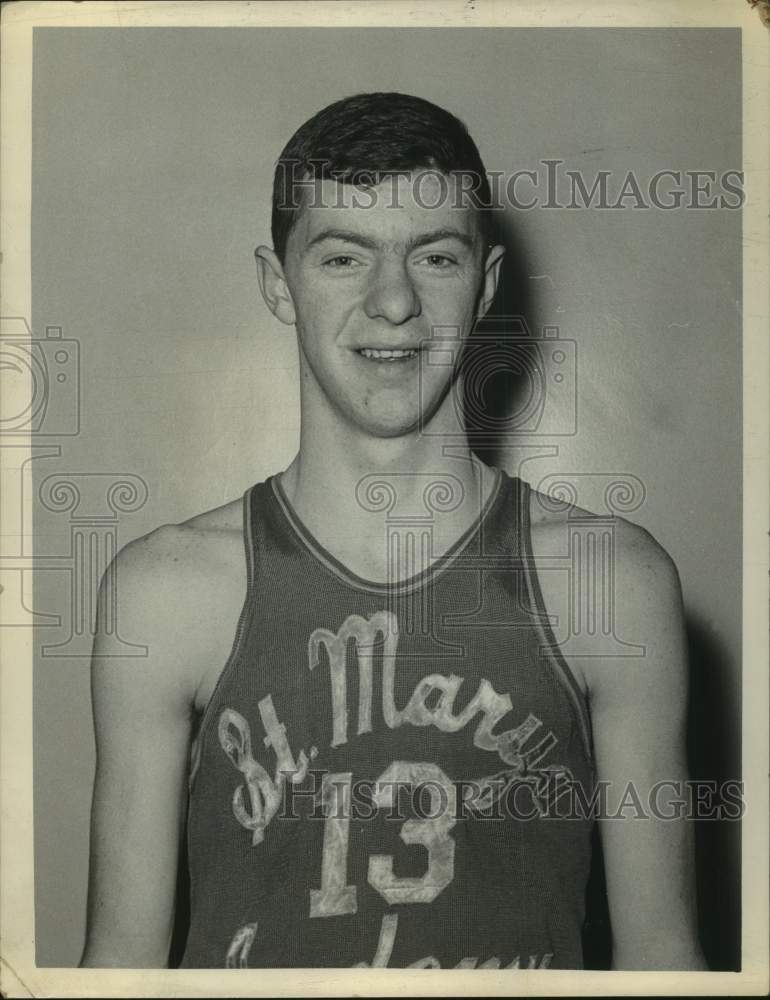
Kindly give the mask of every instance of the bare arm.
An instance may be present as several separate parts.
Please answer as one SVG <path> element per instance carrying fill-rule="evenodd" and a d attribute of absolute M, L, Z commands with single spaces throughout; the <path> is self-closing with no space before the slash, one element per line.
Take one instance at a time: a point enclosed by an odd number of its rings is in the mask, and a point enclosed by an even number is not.
<path fill-rule="evenodd" d="M 643 529 L 624 523 L 618 532 L 615 559 L 616 629 L 620 639 L 645 646 L 643 657 L 584 660 L 589 693 L 598 779 L 609 784 L 609 814 L 616 811 L 630 782 L 634 787 L 626 799 L 625 819 L 600 819 L 613 943 L 613 969 L 706 969 L 698 940 L 692 825 L 687 819 L 661 819 L 651 815 L 650 798 L 656 782 L 677 782 L 686 795 L 685 723 L 687 698 L 687 656 L 681 592 L 677 571 L 667 554 Z M 660 810 L 674 812 L 671 789 L 662 789 L 657 799 Z M 634 818 L 638 810 L 630 798 L 635 792 L 649 818 Z"/>
<path fill-rule="evenodd" d="M 165 528 L 123 550 L 117 560 L 118 619 L 122 634 L 149 647 L 146 658 L 111 658 L 100 655 L 103 645 L 97 629 L 91 675 L 97 758 L 91 821 L 91 855 L 86 944 L 80 965 L 95 967 L 164 967 L 167 963 L 173 923 L 178 847 L 183 823 L 191 711 L 189 676 L 182 661 L 179 624 L 174 621 L 174 581 L 168 573 L 167 547 L 173 528 Z"/>

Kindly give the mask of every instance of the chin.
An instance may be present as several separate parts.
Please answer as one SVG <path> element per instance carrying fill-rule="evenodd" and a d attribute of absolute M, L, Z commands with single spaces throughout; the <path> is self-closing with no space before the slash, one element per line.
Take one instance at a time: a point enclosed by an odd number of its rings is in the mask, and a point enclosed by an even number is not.
<path fill-rule="evenodd" d="M 416 412 L 411 412 L 400 409 L 390 412 L 365 409 L 356 409 L 349 417 L 357 428 L 369 436 L 384 439 L 393 439 L 406 436 L 415 433 L 420 424 L 420 415 Z"/>
<path fill-rule="evenodd" d="M 402 396 L 400 406 L 398 400 L 371 400 L 375 405 L 365 406 L 358 402 L 348 409 L 347 418 L 361 431 L 374 438 L 393 439 L 415 435 L 427 424 L 438 408 L 440 402 L 440 398 L 433 401 L 433 405 L 421 408 L 414 398 L 407 399 Z"/>
<path fill-rule="evenodd" d="M 415 433 L 420 423 L 417 418 L 407 422 L 402 417 L 391 420 L 368 420 L 359 422 L 359 426 L 368 434 L 373 437 L 385 439 L 394 439 Z"/>

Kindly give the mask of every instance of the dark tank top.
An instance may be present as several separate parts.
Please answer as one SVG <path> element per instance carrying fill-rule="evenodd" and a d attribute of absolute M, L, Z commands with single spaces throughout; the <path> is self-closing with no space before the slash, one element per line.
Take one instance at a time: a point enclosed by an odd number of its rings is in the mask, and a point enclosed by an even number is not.
<path fill-rule="evenodd" d="M 233 648 L 201 720 L 193 747 L 187 832 L 191 919 L 182 967 L 266 967 L 581 968 L 585 892 L 590 866 L 591 819 L 575 813 L 572 789 L 579 785 L 589 799 L 594 779 L 588 714 L 581 690 L 555 645 L 532 561 L 527 483 L 498 470 L 493 491 L 475 522 L 449 550 L 420 574 L 392 587 L 357 578 L 319 545 L 297 517 L 275 476 L 249 489 L 243 497 L 248 586 Z M 426 531 L 403 525 L 396 546 L 428 544 Z"/>

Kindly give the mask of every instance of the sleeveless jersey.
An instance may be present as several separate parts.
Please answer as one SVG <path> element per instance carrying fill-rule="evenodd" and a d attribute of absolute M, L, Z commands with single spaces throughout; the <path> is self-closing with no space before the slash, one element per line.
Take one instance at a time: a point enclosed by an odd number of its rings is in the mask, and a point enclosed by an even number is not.
<path fill-rule="evenodd" d="M 528 484 L 497 469 L 494 489 L 475 522 L 451 548 L 422 572 L 396 585 L 375 584 L 351 573 L 317 542 L 298 518 L 275 476 L 246 490 L 243 509 L 249 584 L 231 653 L 201 720 L 192 748 L 187 833 L 191 915 L 182 967 L 343 967 L 582 968 L 581 934 L 591 854 L 591 818 L 561 814 L 564 790 L 579 783 L 589 798 L 594 782 L 589 719 L 582 691 L 560 654 L 546 615 L 531 553 Z M 430 542 L 426 529 L 410 525 L 394 528 L 393 551 Z"/>

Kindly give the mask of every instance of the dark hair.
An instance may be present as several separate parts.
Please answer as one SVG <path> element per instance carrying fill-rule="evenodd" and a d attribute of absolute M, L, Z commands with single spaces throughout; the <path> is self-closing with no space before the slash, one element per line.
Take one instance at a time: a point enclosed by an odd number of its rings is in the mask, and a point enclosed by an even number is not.
<path fill-rule="evenodd" d="M 274 175 L 271 229 L 274 248 L 280 260 L 284 260 L 288 237 L 302 206 L 303 181 L 330 179 L 345 183 L 374 185 L 389 175 L 424 168 L 437 170 L 444 174 L 461 173 L 470 177 L 470 191 L 464 188 L 478 210 L 484 236 L 489 237 L 489 210 L 491 195 L 484 165 L 474 142 L 463 123 L 451 113 L 424 99 L 395 92 L 376 92 L 354 95 L 340 100 L 319 111 L 296 131 L 280 155 Z"/>

